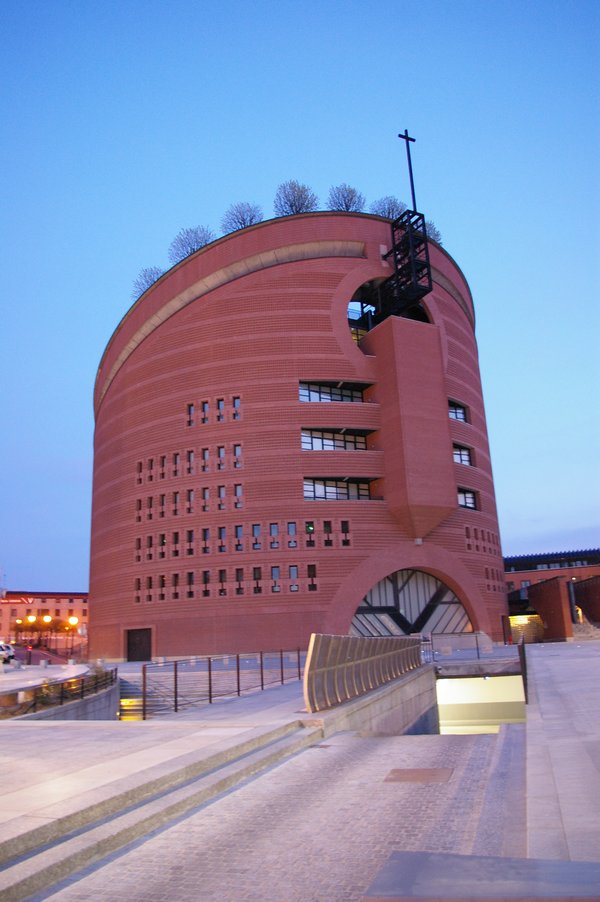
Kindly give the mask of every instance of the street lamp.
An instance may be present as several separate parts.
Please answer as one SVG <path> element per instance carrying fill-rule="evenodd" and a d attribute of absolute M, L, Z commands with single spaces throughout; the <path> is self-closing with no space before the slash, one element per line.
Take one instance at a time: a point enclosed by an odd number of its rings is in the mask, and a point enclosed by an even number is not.
<path fill-rule="evenodd" d="M 36 621 L 37 619 L 36 615 L 32 614 L 31 614 L 27 616 L 27 620 L 30 625 L 30 636 L 29 634 L 30 641 L 33 645 L 33 625 Z"/>
<path fill-rule="evenodd" d="M 74 630 L 78 623 L 80 619 L 76 616 L 71 616 L 68 618 L 68 622 L 72 630 Z M 70 640 L 70 649 L 71 653 L 73 652 L 74 636 L 73 631 L 71 631 Z"/>

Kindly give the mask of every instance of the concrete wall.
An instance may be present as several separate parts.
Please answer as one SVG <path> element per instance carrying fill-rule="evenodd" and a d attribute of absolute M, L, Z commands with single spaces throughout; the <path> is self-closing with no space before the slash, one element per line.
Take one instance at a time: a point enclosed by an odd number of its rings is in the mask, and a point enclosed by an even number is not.
<path fill-rule="evenodd" d="M 65 704 L 42 709 L 13 719 L 21 721 L 30 720 L 117 720 L 119 711 L 119 681 L 117 680 L 114 685 L 103 691 L 80 700 L 73 701 Z"/>
<path fill-rule="evenodd" d="M 322 725 L 325 737 L 346 730 L 387 735 L 422 734 L 436 734 L 439 730 L 436 691 L 436 679 L 434 665 L 427 665 L 365 695 L 347 702 L 325 712 L 320 713 L 303 722 Z"/>

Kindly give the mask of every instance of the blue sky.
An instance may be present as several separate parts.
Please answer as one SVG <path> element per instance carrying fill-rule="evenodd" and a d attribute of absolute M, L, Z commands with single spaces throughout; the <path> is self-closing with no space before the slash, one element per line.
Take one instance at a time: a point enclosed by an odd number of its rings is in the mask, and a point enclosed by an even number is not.
<path fill-rule="evenodd" d="M 73 592 L 87 589 L 93 429 L 92 393 L 97 364 L 110 335 L 129 306 L 132 281 L 144 266 L 168 266 L 167 247 L 182 227 L 204 224 L 218 231 L 222 214 L 233 201 L 259 202 L 269 218 L 276 186 L 292 177 L 310 185 L 324 203 L 330 186 L 348 181 L 372 200 L 391 193 L 409 200 L 404 147 L 396 136 L 407 127 L 418 140 L 412 147 L 418 206 L 442 231 L 444 245 L 465 272 L 475 298 L 480 356 L 504 552 L 510 554 L 600 546 L 599 412 L 600 90 L 600 5 L 586 0 L 424 0 L 420 2 L 247 0 L 2 0 L 0 74 L 1 170 L 0 565 L 6 588 Z"/>

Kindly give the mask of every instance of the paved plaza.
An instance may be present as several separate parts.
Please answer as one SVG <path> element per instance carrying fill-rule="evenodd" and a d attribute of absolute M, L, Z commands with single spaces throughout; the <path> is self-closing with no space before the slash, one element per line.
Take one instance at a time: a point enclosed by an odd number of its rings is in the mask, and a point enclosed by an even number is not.
<path fill-rule="evenodd" d="M 432 852 L 450 873 L 456 856 L 468 856 L 471 889 L 487 874 L 480 895 L 460 896 L 487 899 L 495 860 L 507 886 L 524 858 L 554 861 L 538 871 L 574 883 L 578 872 L 586 884 L 578 898 L 600 898 L 588 888 L 600 869 L 600 642 L 529 647 L 530 698 L 526 725 L 509 725 L 497 735 L 388 737 L 341 733 L 327 737 L 125 847 L 48 890 L 29 897 L 33 900 L 131 902 L 152 900 L 250 902 L 360 902 L 390 866 L 407 867 Z M 41 823 L 83 796 L 107 791 L 118 783 L 204 749 L 207 754 L 256 731 L 303 717 L 300 684 L 291 685 L 145 723 L 2 723 L 0 787 L 2 809 Z"/>

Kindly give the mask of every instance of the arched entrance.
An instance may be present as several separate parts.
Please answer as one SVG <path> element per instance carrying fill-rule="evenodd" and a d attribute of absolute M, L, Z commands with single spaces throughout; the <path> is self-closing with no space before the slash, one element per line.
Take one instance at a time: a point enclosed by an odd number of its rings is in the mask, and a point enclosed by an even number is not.
<path fill-rule="evenodd" d="M 398 570 L 378 582 L 367 594 L 355 612 L 350 629 L 350 635 L 367 636 L 407 635 L 413 633 L 442 633 L 473 632 L 473 627 L 466 610 L 452 590 L 436 577 L 422 570 Z"/>

